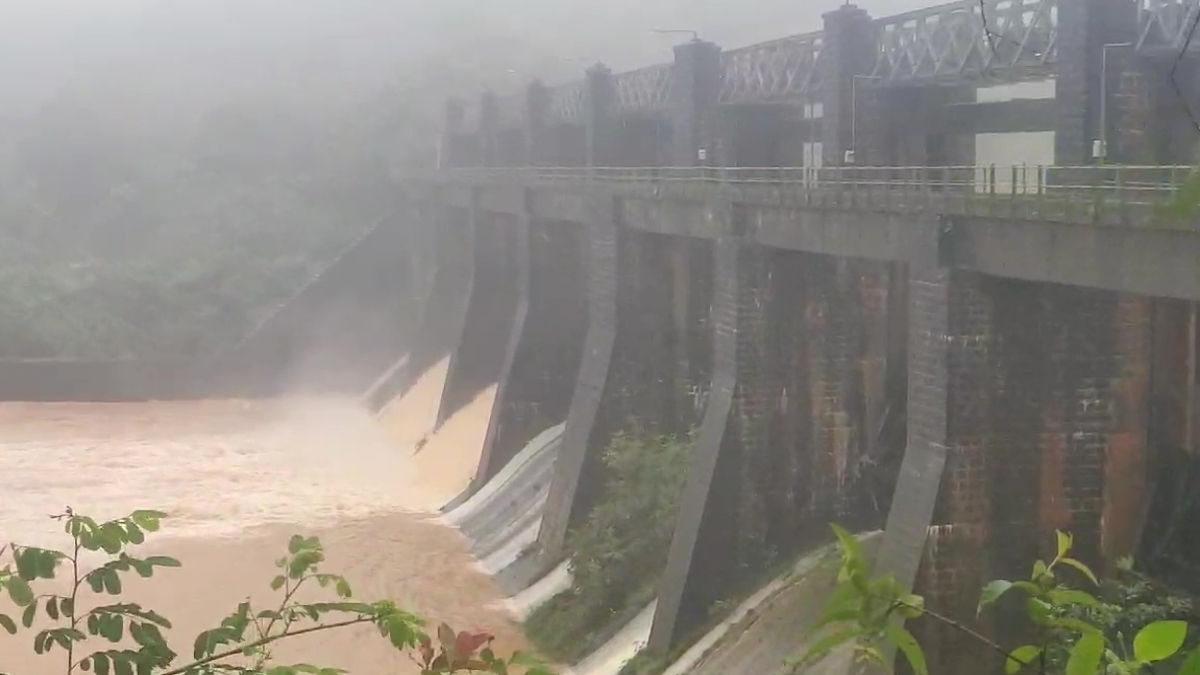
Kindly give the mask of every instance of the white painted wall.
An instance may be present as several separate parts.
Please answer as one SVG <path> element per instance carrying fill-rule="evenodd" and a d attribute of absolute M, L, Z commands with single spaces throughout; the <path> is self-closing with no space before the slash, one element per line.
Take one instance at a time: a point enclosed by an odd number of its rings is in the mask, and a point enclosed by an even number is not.
<path fill-rule="evenodd" d="M 976 88 L 975 103 L 1004 102 L 1020 99 L 1056 99 L 1056 80 L 1052 79 L 1022 82 L 1017 83 Z"/>
<path fill-rule="evenodd" d="M 991 189 L 987 177 L 988 167 L 995 166 L 995 191 L 1006 195 L 1015 189 L 1019 193 L 1032 193 L 1038 191 L 1039 181 L 1038 167 L 1054 165 L 1055 131 L 1041 131 L 1037 132 L 993 133 L 977 134 L 975 138 L 976 176 L 976 191 L 983 192 Z M 1012 167 L 1017 167 L 1016 183 L 1014 188 Z"/>
<path fill-rule="evenodd" d="M 976 191 L 985 192 L 991 189 L 988 167 L 995 166 L 995 190 L 999 193 L 1007 194 L 1013 191 L 1020 193 L 1036 192 L 1039 188 L 1039 174 L 1037 168 L 1054 165 L 1055 131 L 1039 131 L 1037 132 L 987 133 L 977 134 L 975 138 L 976 177 Z M 1056 95 L 1056 79 L 1042 80 L 976 88 L 975 101 L 979 103 L 1006 102 L 1023 99 L 1054 99 Z M 1018 167 L 1015 186 L 1012 167 Z"/>

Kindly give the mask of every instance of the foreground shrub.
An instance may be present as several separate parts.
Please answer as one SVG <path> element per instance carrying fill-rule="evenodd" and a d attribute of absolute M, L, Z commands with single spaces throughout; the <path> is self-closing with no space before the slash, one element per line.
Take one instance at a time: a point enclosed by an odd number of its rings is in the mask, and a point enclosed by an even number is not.
<path fill-rule="evenodd" d="M 457 632 L 443 623 L 432 637 L 423 631 L 423 621 L 387 600 L 368 603 L 354 600 L 351 586 L 345 578 L 319 569 L 326 556 L 320 541 L 314 537 L 292 536 L 286 554 L 275 562 L 279 572 L 269 584 L 282 598 L 267 608 L 256 607 L 247 599 L 215 628 L 200 633 L 191 645 L 190 659 L 181 659 L 162 631 L 171 627 L 171 620 L 151 608 L 119 600 L 125 574 L 152 577 L 161 570 L 182 566 L 178 560 L 165 556 L 134 557 L 128 550 L 144 541 L 147 534 L 157 531 L 166 514 L 155 511 L 136 511 L 129 516 L 104 523 L 68 510 L 58 517 L 73 542 L 68 552 L 12 544 L 0 550 L 10 554 L 11 562 L 0 568 L 0 590 L 20 612 L 15 616 L 0 612 L 0 628 L 12 634 L 31 629 L 40 612 L 55 626 L 34 633 L 31 646 L 38 655 L 62 652 L 64 674 L 87 671 L 102 675 L 209 675 L 226 672 L 247 675 L 336 675 L 341 670 L 305 664 L 276 664 L 270 648 L 279 641 L 310 633 L 370 623 L 396 650 L 411 652 L 424 673 L 489 672 L 505 675 L 512 665 L 528 668 L 531 675 L 548 673 L 538 662 L 517 652 L 509 659 L 500 659 L 491 651 L 492 636 L 486 633 Z M 314 585 L 331 590 L 333 597 L 326 602 L 300 603 L 294 599 L 300 588 Z M 36 582 L 55 579 L 65 567 L 70 588 L 65 595 L 37 592 Z M 108 560 L 87 572 L 82 569 L 81 556 L 85 551 L 104 553 Z"/>
<path fill-rule="evenodd" d="M 1072 556 L 1073 540 L 1069 533 L 1057 532 L 1057 553 L 1051 561 L 1035 560 L 1028 579 L 991 581 L 982 588 L 978 603 L 978 613 L 991 609 L 1002 596 L 1018 596 L 1031 641 L 1014 647 L 1006 646 L 964 624 L 927 608 L 923 597 L 910 593 L 891 576 L 873 576 L 857 539 L 840 527 L 834 526 L 843 559 L 833 596 L 816 628 L 824 634 L 814 641 L 795 665 L 798 671 L 842 646 L 851 646 L 859 660 L 888 666 L 888 655 L 897 649 L 914 675 L 930 675 L 925 651 L 914 635 L 903 626 L 904 619 L 925 618 L 950 629 L 1003 660 L 1006 674 L 1025 673 L 1079 675 L 1136 675 L 1171 672 L 1180 675 L 1200 675 L 1200 649 L 1189 649 L 1189 621 L 1176 616 L 1186 612 L 1185 603 L 1169 597 L 1147 604 L 1145 586 L 1104 585 L 1087 565 Z"/>

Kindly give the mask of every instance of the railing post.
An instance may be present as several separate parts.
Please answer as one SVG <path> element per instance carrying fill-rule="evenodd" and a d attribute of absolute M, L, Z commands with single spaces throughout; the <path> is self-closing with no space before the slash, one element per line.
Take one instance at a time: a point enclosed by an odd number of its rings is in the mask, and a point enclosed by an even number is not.
<path fill-rule="evenodd" d="M 1127 210 L 1125 186 L 1125 176 L 1123 167 L 1117 164 L 1114 168 L 1115 175 L 1116 193 L 1118 212 L 1118 216 L 1122 225 L 1127 224 Z"/>
<path fill-rule="evenodd" d="M 1017 199 L 1018 173 L 1018 167 L 1014 164 L 1011 168 L 1011 173 L 1009 191 L 1010 189 L 1010 216 L 1015 216 L 1016 212 Z"/>

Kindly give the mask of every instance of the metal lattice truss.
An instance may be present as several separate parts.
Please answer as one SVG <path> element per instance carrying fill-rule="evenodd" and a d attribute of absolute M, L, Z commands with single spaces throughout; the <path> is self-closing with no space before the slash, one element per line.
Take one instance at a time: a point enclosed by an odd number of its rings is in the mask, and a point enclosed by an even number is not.
<path fill-rule="evenodd" d="M 1057 61 L 1057 0 L 982 0 L 962 0 L 951 4 L 878 20 L 877 24 L 879 39 L 876 63 L 872 75 L 885 83 L 907 83 L 938 80 L 947 81 L 993 80 L 1012 81 L 1052 75 Z"/>
<path fill-rule="evenodd" d="M 820 32 L 786 38 L 726 52 L 722 56 L 722 81 L 718 101 L 726 104 L 749 103 L 799 102 L 820 96 L 823 79 L 823 41 Z"/>
<path fill-rule="evenodd" d="M 660 64 L 619 74 L 614 77 L 616 104 L 617 108 L 623 112 L 643 113 L 660 111 L 670 108 L 671 102 L 673 64 Z"/>
<path fill-rule="evenodd" d="M 584 98 L 585 86 L 583 81 L 577 81 L 551 88 L 549 92 L 549 115 L 551 123 L 564 124 L 584 124 Z"/>
<path fill-rule="evenodd" d="M 1140 0 L 1138 6 L 1138 36 L 1135 48 L 1140 52 L 1155 52 L 1159 51 L 1178 52 L 1187 41 L 1187 34 L 1200 9 L 1200 0 Z M 1200 48 L 1200 40 L 1193 38 L 1191 49 Z"/>

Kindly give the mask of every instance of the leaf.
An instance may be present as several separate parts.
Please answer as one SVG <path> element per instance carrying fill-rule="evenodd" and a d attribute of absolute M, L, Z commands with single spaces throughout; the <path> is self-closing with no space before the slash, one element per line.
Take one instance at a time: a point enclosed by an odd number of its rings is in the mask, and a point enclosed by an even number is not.
<path fill-rule="evenodd" d="M 1013 586 L 1011 582 L 1004 580 L 995 580 L 990 582 L 982 589 L 977 610 L 977 617 L 985 607 L 993 603 Z"/>
<path fill-rule="evenodd" d="M 0 627 L 1 627 L 10 634 L 16 634 L 18 628 L 12 618 L 4 614 L 0 614 Z"/>
<path fill-rule="evenodd" d="M 282 575 L 277 575 L 272 581 L 270 585 L 271 590 L 278 590 L 283 587 L 286 582 L 286 578 Z"/>
<path fill-rule="evenodd" d="M 478 649 L 495 638 L 489 633 L 471 633 L 464 631 L 460 631 L 456 637 L 454 645 L 454 650 L 457 655 L 464 657 L 474 655 Z"/>
<path fill-rule="evenodd" d="M 1018 672 L 1021 668 L 1034 663 L 1041 653 L 1042 647 L 1035 645 L 1025 645 L 1012 650 L 1010 657 L 1006 659 L 1005 670 L 1008 675 L 1013 675 Z"/>
<path fill-rule="evenodd" d="M 290 562 L 288 568 L 288 576 L 293 579 L 299 579 L 315 565 L 323 561 L 324 557 L 323 553 L 317 549 L 304 549 L 295 555 Z"/>
<path fill-rule="evenodd" d="M 289 540 L 288 547 L 289 554 L 295 555 L 305 548 L 306 541 L 304 537 L 298 534 L 294 534 Z"/>
<path fill-rule="evenodd" d="M 133 675 L 132 665 L 129 659 L 123 655 L 113 658 L 113 664 L 116 675 Z"/>
<path fill-rule="evenodd" d="M 1032 580 L 1037 581 L 1050 574 L 1049 570 L 1045 562 L 1041 560 L 1036 560 L 1033 565 L 1033 570 L 1031 576 Z"/>
<path fill-rule="evenodd" d="M 1135 636 L 1133 645 L 1135 658 L 1142 662 L 1151 663 L 1166 659 L 1176 654 L 1182 647 L 1186 638 L 1188 627 L 1187 621 L 1156 621 L 1145 626 Z"/>
<path fill-rule="evenodd" d="M 437 629 L 437 637 L 443 649 L 449 652 L 453 650 L 457 636 L 451 627 L 445 623 L 441 623 Z"/>
<path fill-rule="evenodd" d="M 37 563 L 38 557 L 36 551 L 30 548 L 26 548 L 20 550 L 14 557 L 16 562 L 18 575 L 22 580 L 31 581 L 37 578 Z"/>
<path fill-rule="evenodd" d="M 122 584 L 118 575 L 115 571 L 109 570 L 104 570 L 102 577 L 104 591 L 111 595 L 120 595 L 122 588 Z"/>
<path fill-rule="evenodd" d="M 1056 605 L 1069 605 L 1094 606 L 1100 603 L 1094 596 L 1086 592 L 1072 589 L 1062 588 L 1056 588 L 1048 592 L 1049 599 Z"/>
<path fill-rule="evenodd" d="M 910 594 L 899 598 L 900 606 L 898 612 L 904 617 L 910 619 L 918 618 L 924 614 L 925 608 L 925 601 L 923 597 L 915 594 Z"/>
<path fill-rule="evenodd" d="M 32 625 L 36 616 L 37 605 L 31 602 L 25 609 L 22 614 L 22 625 L 26 628 L 30 628 Z"/>
<path fill-rule="evenodd" d="M 143 561 L 153 566 L 178 568 L 182 566 L 180 562 L 176 559 L 168 556 L 150 556 Z"/>
<path fill-rule="evenodd" d="M 1200 646 L 1190 652 L 1175 675 L 1200 675 Z"/>
<path fill-rule="evenodd" d="M 889 622 L 885 627 L 885 634 L 893 642 L 903 655 L 913 671 L 914 675 L 929 675 L 928 668 L 924 652 L 912 634 L 902 626 L 896 623 Z"/>
<path fill-rule="evenodd" d="M 1095 675 L 1100 665 L 1105 649 L 1105 639 L 1100 633 L 1086 633 L 1079 639 L 1071 649 L 1065 672 L 1065 675 Z"/>
<path fill-rule="evenodd" d="M 1073 538 L 1070 533 L 1059 530 L 1056 531 L 1057 543 L 1057 551 L 1056 560 L 1059 560 L 1065 557 L 1067 553 L 1071 550 L 1073 542 Z"/>
<path fill-rule="evenodd" d="M 530 654 L 518 651 L 514 652 L 509 662 L 513 665 L 528 668 L 542 668 L 546 665 Z"/>
<path fill-rule="evenodd" d="M 59 618 L 59 613 L 56 598 L 52 597 L 47 599 L 45 607 L 45 611 L 52 620 L 57 621 Z"/>
<path fill-rule="evenodd" d="M 35 596 L 32 589 L 29 584 L 25 579 L 18 577 L 10 577 L 6 582 L 6 587 L 10 598 L 15 605 L 23 607 L 27 606 L 34 602 Z"/>
<path fill-rule="evenodd" d="M 838 540 L 839 546 L 843 553 L 844 558 L 848 563 L 865 561 L 865 557 L 861 548 L 861 544 L 856 537 L 840 526 L 836 524 L 829 524 Z"/>
<path fill-rule="evenodd" d="M 148 532 L 154 532 L 158 530 L 160 525 L 160 520 L 168 517 L 168 514 L 160 511 L 148 510 L 136 510 L 130 516 L 131 520 L 142 529 Z"/>
<path fill-rule="evenodd" d="M 854 627 L 830 633 L 810 644 L 797 661 L 797 665 L 805 665 L 823 657 L 834 649 L 846 643 L 856 640 L 866 632 L 860 628 Z M 512 665 L 521 665 L 514 661 Z"/>
<path fill-rule="evenodd" d="M 1084 563 L 1074 558 L 1062 558 L 1059 562 L 1075 569 L 1081 573 L 1094 585 L 1099 585 L 1099 581 L 1093 571 Z"/>

